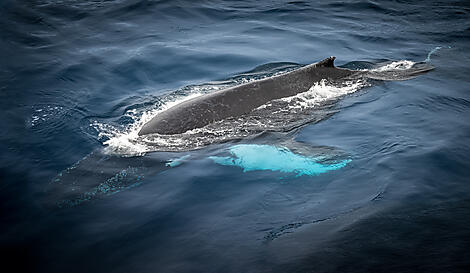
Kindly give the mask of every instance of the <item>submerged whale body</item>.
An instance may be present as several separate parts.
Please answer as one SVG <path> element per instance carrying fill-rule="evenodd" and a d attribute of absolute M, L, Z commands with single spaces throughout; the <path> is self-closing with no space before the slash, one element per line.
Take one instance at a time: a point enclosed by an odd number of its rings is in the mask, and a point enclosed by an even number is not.
<path fill-rule="evenodd" d="M 270 101 L 292 96 L 308 91 L 313 84 L 324 79 L 330 82 L 338 82 L 365 77 L 382 80 L 396 80 L 407 79 L 433 68 L 430 66 L 416 67 L 416 69 L 391 75 L 386 75 L 382 72 L 378 73 L 365 70 L 353 70 L 335 67 L 334 63 L 335 57 L 330 57 L 317 63 L 311 64 L 290 72 L 236 86 L 185 101 L 158 114 L 145 124 L 138 133 L 139 136 L 151 134 L 169 135 L 180 134 L 192 129 L 201 128 L 211 123 L 231 117 L 238 117 L 248 113 Z"/>

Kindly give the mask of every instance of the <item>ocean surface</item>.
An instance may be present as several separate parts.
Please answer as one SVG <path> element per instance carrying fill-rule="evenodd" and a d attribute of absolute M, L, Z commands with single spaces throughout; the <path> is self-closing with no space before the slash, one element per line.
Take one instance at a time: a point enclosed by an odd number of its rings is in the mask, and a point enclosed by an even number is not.
<path fill-rule="evenodd" d="M 399 272 L 470 272 L 470 1 L 288 1 L 16 0 L 0 1 L 0 263 L 2 272 Z M 334 55 L 338 66 L 367 72 L 379 76 L 336 84 L 326 81 L 317 82 L 305 93 L 271 102 L 242 117 L 225 120 L 174 136 L 137 136 L 142 125 L 161 112 L 183 101 L 244 83 L 285 73 Z M 417 66 L 435 67 L 429 72 L 407 78 L 407 72 Z"/>

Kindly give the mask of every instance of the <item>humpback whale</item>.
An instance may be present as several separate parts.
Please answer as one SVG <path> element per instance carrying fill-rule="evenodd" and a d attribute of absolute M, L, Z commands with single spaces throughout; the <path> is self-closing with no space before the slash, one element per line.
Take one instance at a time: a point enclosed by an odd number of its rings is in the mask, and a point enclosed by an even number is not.
<path fill-rule="evenodd" d="M 240 85 L 184 101 L 158 114 L 141 128 L 140 135 L 153 134 L 165 134 L 169 138 L 193 138 L 193 135 L 177 135 L 192 129 L 203 127 L 213 122 L 227 118 L 256 113 L 255 109 L 274 100 L 292 96 L 309 90 L 324 78 L 334 84 L 340 84 L 345 81 L 361 79 L 384 80 L 402 80 L 412 78 L 419 74 L 434 68 L 426 62 L 415 63 L 408 61 L 391 62 L 387 64 L 382 63 L 376 68 L 357 70 L 334 67 L 334 56 L 321 61 L 287 73 Z M 191 150 L 200 146 L 178 142 L 177 146 L 159 146 L 151 151 L 160 151 L 146 156 L 123 157 L 121 151 L 116 155 L 105 150 L 98 149 L 57 175 L 45 190 L 43 203 L 48 207 L 71 207 L 140 185 L 143 181 L 171 168 L 177 167 L 188 160 L 189 154 L 182 155 L 178 152 Z M 330 147 L 314 147 L 294 141 L 279 141 L 285 139 L 286 135 L 282 133 L 265 135 L 261 141 L 237 144 L 228 148 L 222 153 L 218 152 L 209 156 L 216 164 L 240 167 L 245 171 L 260 170 L 276 171 L 297 176 L 304 175 L 315 175 L 341 168 L 349 163 L 350 159 L 342 152 Z M 360 61 L 344 65 L 348 67 L 365 67 Z M 275 109 L 287 104 L 273 104 Z M 300 112 L 288 110 L 290 114 L 296 115 Z M 280 122 L 290 123 L 281 117 Z M 191 160 L 196 159 L 195 155 L 191 153 Z M 266 111 L 269 118 L 272 112 Z M 229 120 L 228 127 L 233 124 Z M 212 139 L 214 135 L 208 135 Z M 220 141 L 206 143 L 216 143 Z"/>
<path fill-rule="evenodd" d="M 335 57 L 332 56 L 323 60 L 286 73 L 232 87 L 185 101 L 166 110 L 153 117 L 149 122 L 145 123 L 138 133 L 139 136 L 151 134 L 169 135 L 180 134 L 192 129 L 201 128 L 211 123 L 231 117 L 236 117 L 246 114 L 270 101 L 292 96 L 308 91 L 313 84 L 324 79 L 332 83 L 365 77 L 381 80 L 399 79 L 407 79 L 432 69 L 432 66 L 420 66 L 411 71 L 395 73 L 392 75 L 364 70 L 353 70 L 335 67 L 334 63 Z"/>

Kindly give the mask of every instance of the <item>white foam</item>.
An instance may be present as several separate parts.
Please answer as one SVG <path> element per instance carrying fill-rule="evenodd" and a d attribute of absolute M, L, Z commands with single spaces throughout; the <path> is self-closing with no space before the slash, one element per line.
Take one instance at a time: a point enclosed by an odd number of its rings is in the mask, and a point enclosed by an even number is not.
<path fill-rule="evenodd" d="M 142 155 L 149 151 L 149 147 L 138 141 L 139 136 L 138 133 L 144 124 L 160 113 L 183 102 L 202 95 L 204 93 L 192 93 L 188 95 L 174 98 L 167 101 L 160 107 L 154 108 L 140 113 L 134 109 L 129 111 L 124 114 L 135 121 L 128 127 L 124 129 L 115 127 L 107 124 L 96 121 L 90 125 L 96 129 L 99 133 L 100 138 L 104 137 L 109 138 L 102 144 L 106 145 L 105 152 L 111 153 L 115 153 L 123 155 L 132 156 Z"/>
<path fill-rule="evenodd" d="M 377 68 L 371 69 L 370 70 L 370 71 L 379 72 L 393 71 L 400 70 L 407 70 L 411 68 L 416 63 L 408 60 L 399 60 L 401 61 L 396 61 L 382 66 Z"/>
<path fill-rule="evenodd" d="M 280 99 L 281 101 L 288 102 L 290 109 L 295 108 L 311 108 L 316 106 L 324 102 L 341 97 L 342 96 L 353 93 L 366 85 L 365 81 L 359 80 L 346 82 L 340 86 L 333 85 L 328 83 L 327 80 L 324 79 L 319 82 L 315 83 L 308 91 L 289 97 Z"/>

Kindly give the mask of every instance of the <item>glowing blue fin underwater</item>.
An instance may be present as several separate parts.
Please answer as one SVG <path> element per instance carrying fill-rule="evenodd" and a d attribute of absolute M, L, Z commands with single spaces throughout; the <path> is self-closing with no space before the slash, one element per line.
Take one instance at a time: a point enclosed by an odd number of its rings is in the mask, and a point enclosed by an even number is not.
<path fill-rule="evenodd" d="M 336 161 L 332 164 L 322 163 L 325 157 L 313 157 L 296 154 L 287 148 L 269 145 L 247 144 L 233 145 L 229 150 L 231 156 L 222 157 L 214 156 L 209 157 L 217 164 L 228 166 L 237 166 L 243 168 L 244 172 L 250 171 L 263 170 L 278 171 L 284 173 L 290 173 L 299 176 L 305 175 L 314 176 L 345 167 L 351 160 L 347 159 Z"/>

